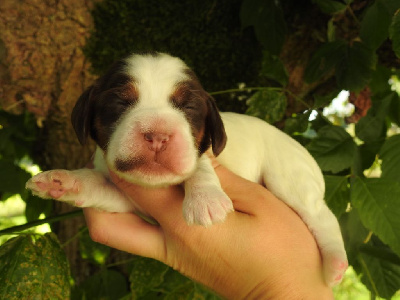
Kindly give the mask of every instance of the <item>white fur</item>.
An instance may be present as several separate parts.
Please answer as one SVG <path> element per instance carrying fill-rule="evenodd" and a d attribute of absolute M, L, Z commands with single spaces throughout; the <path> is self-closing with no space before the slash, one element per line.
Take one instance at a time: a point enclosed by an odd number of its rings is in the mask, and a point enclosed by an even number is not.
<path fill-rule="evenodd" d="M 186 67 L 181 60 L 165 55 L 156 57 L 135 55 L 130 58 L 126 70 L 135 80 L 139 95 L 139 103 L 122 116 L 113 135 L 110 139 L 106 155 L 98 148 L 94 161 L 97 170 L 52 171 L 35 176 L 26 184 L 34 193 L 44 198 L 49 197 L 50 186 L 61 181 L 69 181 L 69 190 L 57 200 L 73 202 L 78 206 L 85 207 L 89 206 L 116 212 L 141 210 L 137 205 L 103 177 L 108 177 L 108 169 L 115 171 L 122 177 L 129 181 L 145 185 L 159 186 L 169 184 L 175 184 L 185 181 L 185 197 L 183 205 L 183 214 L 189 224 L 200 224 L 206 226 L 223 221 L 228 213 L 233 210 L 232 203 L 223 191 L 209 159 L 204 153 L 198 160 L 194 140 L 188 123 L 182 113 L 170 105 L 169 98 L 177 83 L 188 78 L 183 71 Z M 263 184 L 298 213 L 314 235 L 321 251 L 324 262 L 324 272 L 327 282 L 332 285 L 339 282 L 347 266 L 347 259 L 338 222 L 323 200 L 324 194 L 324 181 L 321 171 L 312 157 L 300 144 L 274 127 L 256 118 L 232 113 L 221 113 L 228 138 L 227 146 L 218 158 L 220 163 L 246 179 Z M 114 165 L 115 160 L 136 157 L 141 150 L 132 144 L 137 136 L 149 130 L 162 130 L 176 138 L 178 160 L 173 163 L 182 164 L 175 173 L 159 175 L 144 170 L 124 172 L 118 172 Z M 78 192 L 75 186 L 84 186 Z"/>

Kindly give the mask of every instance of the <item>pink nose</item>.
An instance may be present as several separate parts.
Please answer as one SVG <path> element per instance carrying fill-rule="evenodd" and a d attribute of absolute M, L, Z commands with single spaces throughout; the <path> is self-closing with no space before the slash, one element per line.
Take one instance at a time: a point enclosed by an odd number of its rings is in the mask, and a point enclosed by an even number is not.
<path fill-rule="evenodd" d="M 148 133 L 144 133 L 144 139 L 147 141 L 149 149 L 156 152 L 164 151 L 167 147 L 168 142 L 170 138 L 169 134 L 161 133 L 150 132 Z"/>

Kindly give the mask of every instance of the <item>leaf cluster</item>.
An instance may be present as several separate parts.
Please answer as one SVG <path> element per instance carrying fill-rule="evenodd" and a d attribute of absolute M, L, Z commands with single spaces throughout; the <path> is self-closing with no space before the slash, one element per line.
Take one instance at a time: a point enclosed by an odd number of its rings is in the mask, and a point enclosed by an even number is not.
<path fill-rule="evenodd" d="M 226 0 L 216 1 L 212 0 L 170 1 L 162 6 L 159 1 L 137 0 L 128 0 L 122 1 L 106 0 L 97 3 L 92 13 L 95 24 L 95 28 L 87 41 L 84 51 L 91 63 L 96 73 L 103 73 L 114 61 L 132 53 L 155 52 L 165 52 L 183 59 L 196 73 L 207 90 L 216 91 L 227 89 L 241 82 L 254 82 L 258 80 L 258 73 L 257 69 L 261 58 L 261 50 L 252 32 L 248 30 L 242 31 L 239 16 L 241 0 Z M 225 102 L 228 110 L 241 111 L 245 110 L 243 102 L 232 101 L 229 95 L 223 95 L 220 100 Z"/>
<path fill-rule="evenodd" d="M 42 213 L 49 214 L 51 207 L 51 203 L 38 198 L 32 195 L 26 191 L 25 186 L 26 182 L 32 175 L 27 171 L 32 164 L 31 159 L 35 142 L 37 138 L 38 129 L 33 115 L 27 113 L 19 115 L 10 114 L 4 111 L 0 110 L 0 189 L 1 201 L 8 199 L 11 195 L 19 194 L 26 203 L 27 207 L 25 212 L 26 216 L 29 221 L 37 219 Z"/>
<path fill-rule="evenodd" d="M 317 87 L 322 82 L 330 82 L 330 90 L 322 93 L 316 87 L 308 95 L 313 101 L 307 102 L 290 91 L 290 77 L 280 56 L 284 42 L 281 35 L 288 31 L 283 8 L 283 1 L 244 0 L 242 8 L 241 21 L 247 26 L 253 26 L 257 36 L 264 47 L 264 75 L 274 80 L 277 86 L 258 88 L 248 101 L 247 113 L 273 123 L 283 120 L 291 98 L 303 104 L 303 111 L 293 114 L 285 120 L 284 130 L 292 135 L 306 146 L 324 172 L 326 187 L 326 201 L 341 223 L 350 263 L 360 276 L 361 280 L 374 295 L 389 299 L 400 289 L 400 199 L 400 118 L 400 100 L 398 92 L 394 91 L 389 83 L 398 77 L 400 26 L 400 2 L 391 0 L 378 0 L 369 2 L 361 9 L 354 11 L 360 5 L 351 1 L 313 0 L 314 5 L 324 14 L 328 15 L 325 37 L 307 62 L 303 77 L 305 83 Z M 353 134 L 343 118 L 340 123 L 323 115 L 323 108 L 342 90 L 349 90 L 353 96 L 356 111 L 361 113 L 355 121 Z M 380 55 L 382 46 L 389 44 L 391 53 L 397 55 L 389 67 Z M 344 26 L 336 21 L 350 18 L 354 27 L 350 35 L 346 36 L 340 33 Z M 275 12 L 274 24 L 266 27 L 268 14 Z M 319 113 L 315 119 L 308 118 L 312 111 Z M 359 104 L 361 97 L 366 98 L 363 105 Z M 372 176 L 372 169 L 381 174 Z"/>

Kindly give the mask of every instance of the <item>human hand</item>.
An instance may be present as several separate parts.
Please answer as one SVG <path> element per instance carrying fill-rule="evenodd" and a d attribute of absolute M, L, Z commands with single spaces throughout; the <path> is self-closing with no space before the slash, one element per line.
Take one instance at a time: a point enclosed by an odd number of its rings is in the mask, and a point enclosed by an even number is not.
<path fill-rule="evenodd" d="M 113 182 L 130 196 L 144 211 L 158 222 L 159 226 L 149 224 L 134 214 L 119 214 L 103 212 L 88 208 L 84 210 L 91 237 L 96 241 L 118 249 L 139 255 L 153 258 L 163 262 L 189 277 L 207 286 L 228 299 L 333 299 L 332 292 L 324 283 L 319 252 L 313 237 L 297 214 L 260 185 L 244 180 L 218 164 L 213 160 L 215 169 L 223 188 L 233 202 L 236 211 L 229 214 L 224 223 L 207 227 L 187 225 L 182 216 L 183 189 L 178 185 L 159 189 L 150 189 L 130 184 L 111 174 Z"/>

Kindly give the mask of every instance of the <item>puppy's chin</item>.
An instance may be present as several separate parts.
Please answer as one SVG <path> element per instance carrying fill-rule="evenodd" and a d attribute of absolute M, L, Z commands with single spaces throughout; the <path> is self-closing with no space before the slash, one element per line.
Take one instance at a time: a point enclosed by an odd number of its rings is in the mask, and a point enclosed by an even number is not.
<path fill-rule="evenodd" d="M 151 188 L 164 187 L 166 186 L 179 184 L 186 180 L 195 171 L 195 167 L 190 168 L 183 170 L 179 170 L 170 169 L 169 166 L 165 166 L 156 162 L 148 162 L 138 165 L 137 162 L 125 161 L 118 160 L 109 168 L 121 178 L 128 182 Z M 134 168 L 128 168 L 133 166 L 134 164 Z"/>

